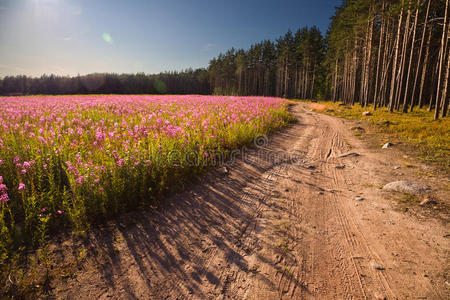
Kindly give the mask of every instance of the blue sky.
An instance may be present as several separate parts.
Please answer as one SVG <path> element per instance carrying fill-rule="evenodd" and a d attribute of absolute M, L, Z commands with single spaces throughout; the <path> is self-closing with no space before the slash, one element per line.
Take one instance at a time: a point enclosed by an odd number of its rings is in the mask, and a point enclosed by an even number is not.
<path fill-rule="evenodd" d="M 210 59 L 232 47 L 245 49 L 253 43 L 266 39 L 274 40 L 289 29 L 295 30 L 300 27 L 316 25 L 325 33 L 335 7 L 340 4 L 342 0 L 282 0 L 278 1 L 250 0 L 160 0 L 15 0 L 0 0 L 0 77 L 21 74 L 36 76 L 44 74 L 72 75 L 99 72 L 134 73 L 138 72 L 155 73 L 167 70 L 178 70 L 190 67 L 206 67 Z"/>

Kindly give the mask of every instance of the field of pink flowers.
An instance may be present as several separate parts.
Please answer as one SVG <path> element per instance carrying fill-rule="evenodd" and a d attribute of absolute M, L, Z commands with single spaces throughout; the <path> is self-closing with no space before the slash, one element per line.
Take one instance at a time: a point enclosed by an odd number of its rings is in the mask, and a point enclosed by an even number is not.
<path fill-rule="evenodd" d="M 193 175 L 199 174 L 212 158 L 252 141 L 257 135 L 269 132 L 286 124 L 289 118 L 286 101 L 278 98 L 198 96 L 62 96 L 10 97 L 0 98 L 0 263 L 6 260 L 11 250 L 26 245 L 39 245 L 44 242 L 50 232 L 63 227 L 80 228 L 133 209 L 145 208 L 156 204 L 163 194 L 181 189 Z"/>

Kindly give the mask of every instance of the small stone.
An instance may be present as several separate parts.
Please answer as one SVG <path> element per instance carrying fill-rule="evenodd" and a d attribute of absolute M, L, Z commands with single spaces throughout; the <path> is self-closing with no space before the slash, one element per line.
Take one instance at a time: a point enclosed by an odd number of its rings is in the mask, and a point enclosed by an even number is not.
<path fill-rule="evenodd" d="M 382 149 L 386 149 L 393 146 L 393 144 L 389 142 L 385 143 L 382 147 Z"/>
<path fill-rule="evenodd" d="M 368 116 L 372 115 L 370 111 L 365 111 L 361 114 L 364 116 Z"/>
<path fill-rule="evenodd" d="M 316 167 L 312 165 L 310 165 L 305 168 L 309 169 L 316 169 Z"/>
<path fill-rule="evenodd" d="M 334 167 L 337 169 L 344 169 L 345 167 L 345 165 L 338 165 Z"/>
<path fill-rule="evenodd" d="M 357 196 L 358 197 L 354 197 L 353 200 L 356 201 L 362 201 L 365 199 L 363 197 Z"/>
<path fill-rule="evenodd" d="M 219 168 L 219 172 L 222 174 L 228 174 L 229 172 L 228 168 L 226 166 L 222 166 L 224 167 Z"/>
<path fill-rule="evenodd" d="M 418 194 L 423 193 L 429 190 L 430 190 L 430 188 L 411 181 L 403 180 L 401 181 L 397 181 L 386 184 L 383 188 L 383 190 L 402 192 L 412 194 Z"/>
<path fill-rule="evenodd" d="M 396 170 L 401 168 L 401 166 L 394 166 L 393 169 Z"/>
<path fill-rule="evenodd" d="M 430 197 L 427 197 L 422 201 L 420 203 L 421 206 L 428 205 L 432 205 L 437 204 L 435 200 Z"/>
<path fill-rule="evenodd" d="M 372 262 L 372 267 L 377 270 L 385 270 L 384 266 L 381 265 L 375 262 Z"/>
<path fill-rule="evenodd" d="M 343 154 L 337 157 L 339 158 L 350 157 L 350 156 L 357 157 L 361 155 L 359 154 L 354 152 L 350 152 L 348 153 Z"/>

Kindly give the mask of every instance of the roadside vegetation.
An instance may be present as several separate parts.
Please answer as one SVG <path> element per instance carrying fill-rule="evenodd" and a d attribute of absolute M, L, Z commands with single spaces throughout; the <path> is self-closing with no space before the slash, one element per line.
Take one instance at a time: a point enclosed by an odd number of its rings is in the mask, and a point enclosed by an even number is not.
<path fill-rule="evenodd" d="M 400 112 L 390 112 L 388 108 L 380 108 L 374 111 L 372 107 L 362 107 L 358 104 L 351 106 L 343 105 L 342 103 L 326 102 L 321 102 L 315 103 L 309 102 L 310 107 L 315 111 L 324 113 L 343 118 L 357 120 L 362 120 L 374 126 L 377 131 L 384 134 L 389 134 L 394 137 L 400 139 L 417 148 L 419 154 L 419 158 L 425 162 L 429 162 L 437 164 L 448 169 L 450 168 L 450 162 L 448 158 L 450 157 L 450 118 L 445 118 L 438 120 L 433 120 L 433 112 L 425 109 L 418 109 L 405 115 Z M 363 112 L 369 112 L 369 115 L 364 115 Z"/>

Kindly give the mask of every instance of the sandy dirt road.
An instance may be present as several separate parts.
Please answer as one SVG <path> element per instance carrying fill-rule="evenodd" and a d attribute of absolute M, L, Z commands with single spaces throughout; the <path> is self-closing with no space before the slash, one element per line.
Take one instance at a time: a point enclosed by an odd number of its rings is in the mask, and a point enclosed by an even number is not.
<path fill-rule="evenodd" d="M 165 206 L 153 212 L 133 213 L 122 220 L 120 225 L 112 225 L 95 231 L 91 238 L 96 247 L 91 250 L 81 269 L 72 277 L 55 280 L 49 295 L 63 299 L 375 299 L 450 299 L 449 248 L 449 225 L 444 221 L 403 212 L 398 209 L 392 195 L 379 189 L 379 185 L 404 178 L 412 179 L 414 171 L 392 168 L 401 164 L 402 156 L 392 150 L 371 150 L 350 131 L 350 122 L 309 111 L 303 104 L 290 107 L 298 122 L 271 137 L 263 147 L 248 150 L 245 156 L 229 164 L 229 173 L 213 172 L 184 192 L 169 199 Z M 419 181 L 438 190 L 441 183 Z M 357 153 L 361 156 L 338 157 L 349 152 Z M 363 201 L 352 200 L 357 196 L 364 197 Z"/>

